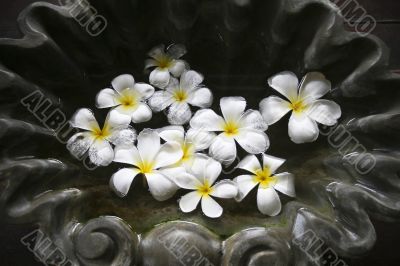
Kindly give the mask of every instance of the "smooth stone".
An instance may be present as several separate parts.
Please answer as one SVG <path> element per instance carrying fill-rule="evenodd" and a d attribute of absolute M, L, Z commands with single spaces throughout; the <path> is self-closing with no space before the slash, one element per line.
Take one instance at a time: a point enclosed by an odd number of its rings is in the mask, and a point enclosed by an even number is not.
<path fill-rule="evenodd" d="M 187 222 L 170 222 L 158 226 L 146 235 L 144 237 L 140 245 L 140 256 L 142 259 L 142 265 L 148 266 L 171 265 L 220 265 L 220 258 L 221 242 L 218 237 L 202 226 Z"/>

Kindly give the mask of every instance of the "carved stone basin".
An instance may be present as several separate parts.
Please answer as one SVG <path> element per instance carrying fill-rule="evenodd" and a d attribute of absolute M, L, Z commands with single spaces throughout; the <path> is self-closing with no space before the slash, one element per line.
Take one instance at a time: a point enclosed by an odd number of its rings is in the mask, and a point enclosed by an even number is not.
<path fill-rule="evenodd" d="M 1 104 L 0 135 L 2 150 L 0 171 L 1 207 L 3 217 L 12 222 L 39 224 L 41 229 L 63 252 L 71 265 L 314 265 L 330 258 L 332 265 L 347 265 L 340 258 L 360 256 L 372 247 L 377 237 L 369 216 L 391 219 L 400 218 L 399 99 L 400 77 L 387 69 L 388 53 L 383 43 L 375 36 L 346 31 L 338 8 L 327 0 L 287 0 L 283 1 L 245 0 L 198 1 L 194 0 L 145 1 L 139 0 L 100 0 L 81 4 L 85 7 L 79 10 L 73 2 L 60 0 L 61 6 L 44 3 L 34 3 L 19 16 L 20 27 L 25 36 L 21 39 L 0 39 L 0 100 Z M 223 199 L 224 215 L 217 219 L 209 219 L 199 211 L 183 214 L 176 203 L 182 192 L 165 202 L 155 201 L 138 178 L 126 198 L 119 198 L 109 189 L 109 179 L 120 166 L 112 165 L 91 170 L 70 155 L 64 143 L 51 127 L 49 116 L 55 110 L 60 110 L 68 120 L 76 109 L 83 107 L 95 108 L 93 100 L 100 89 L 107 87 L 113 78 L 122 73 L 130 73 L 140 80 L 146 81 L 147 77 L 143 70 L 147 51 L 159 43 L 183 43 L 189 52 L 184 58 L 191 63 L 191 67 L 204 74 L 206 83 L 216 98 L 240 95 L 246 98 L 249 108 L 258 109 L 259 101 L 272 93 L 267 84 L 267 78 L 283 70 L 289 70 L 301 76 L 310 71 L 322 71 L 332 83 L 331 98 L 341 106 L 343 113 L 338 126 L 321 129 L 319 140 L 311 144 L 296 145 L 287 138 L 287 123 L 282 121 L 267 130 L 272 146 L 267 152 L 288 160 L 283 168 L 295 175 L 296 198 L 282 197 L 282 211 L 277 217 L 268 217 L 258 212 L 254 192 L 241 203 Z M 21 99 L 38 90 L 49 103 L 34 112 L 21 103 Z M 149 122 L 137 126 L 137 130 L 166 126 L 165 116 L 161 113 Z M 237 176 L 231 168 L 223 172 L 225 179 Z M 324 243 L 319 252 L 313 243 Z M 375 161 L 372 168 L 367 165 L 368 160 Z M 99 116 L 105 117 L 107 112 L 99 111 Z M 214 101 L 213 108 L 218 109 L 218 101 Z"/>

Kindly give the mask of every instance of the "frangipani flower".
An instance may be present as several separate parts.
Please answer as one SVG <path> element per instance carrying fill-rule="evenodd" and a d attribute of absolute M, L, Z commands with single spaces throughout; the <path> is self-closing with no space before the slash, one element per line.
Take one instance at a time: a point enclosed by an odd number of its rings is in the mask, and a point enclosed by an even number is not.
<path fill-rule="evenodd" d="M 190 168 L 197 157 L 202 156 L 198 151 L 204 150 L 208 148 L 215 137 L 215 134 L 209 132 L 201 131 L 197 131 L 193 129 L 189 129 L 186 134 L 182 126 L 168 126 L 158 130 L 160 137 L 164 140 L 168 142 L 178 142 L 183 153 L 183 155 L 177 165 L 181 166 L 185 166 L 185 168 Z"/>
<path fill-rule="evenodd" d="M 282 72 L 270 78 L 268 82 L 271 87 L 287 98 L 289 102 L 276 96 L 271 96 L 260 102 L 260 110 L 264 118 L 268 125 L 273 124 L 282 118 L 287 112 L 292 111 L 292 114 L 289 120 L 288 133 L 292 141 L 296 143 L 314 142 L 318 137 L 320 131 L 316 122 L 329 126 L 336 124 L 341 115 L 341 110 L 339 105 L 332 101 L 328 100 L 320 99 L 331 90 L 331 83 L 325 79 L 323 74 L 315 72 L 308 73 L 299 84 L 298 80 L 295 74 L 291 72 Z"/>
<path fill-rule="evenodd" d="M 249 110 L 245 112 L 246 102 L 244 98 L 240 97 L 223 97 L 220 102 L 220 106 L 223 117 L 216 114 L 213 110 L 209 109 L 199 110 L 194 116 L 190 122 L 192 129 L 213 132 L 221 132 L 214 140 L 210 146 L 209 151 L 210 155 L 215 159 L 227 165 L 232 164 L 237 154 L 235 139 L 243 149 L 249 153 L 256 154 L 264 152 L 269 146 L 269 141 L 268 136 L 263 132 L 268 128 L 259 111 Z"/>
<path fill-rule="evenodd" d="M 80 158 L 89 150 L 89 157 L 92 163 L 103 166 L 109 165 L 114 160 L 114 152 L 110 144 L 111 143 L 117 146 L 125 146 L 132 145 L 136 139 L 136 131 L 127 125 L 117 125 L 110 122 L 110 113 L 101 129 L 91 110 L 83 108 L 77 111 L 72 118 L 70 122 L 73 127 L 82 129 L 87 131 L 77 133 L 70 138 L 67 144 L 67 148 L 75 157 Z"/>
<path fill-rule="evenodd" d="M 128 192 L 132 182 L 137 175 L 142 174 L 148 184 L 150 192 L 156 200 L 163 201 L 173 196 L 177 189 L 176 185 L 170 178 L 178 177 L 186 172 L 184 168 L 178 167 L 171 167 L 179 161 L 182 157 L 183 153 L 179 144 L 175 142 L 168 142 L 161 145 L 158 133 L 154 130 L 148 129 L 144 129 L 139 135 L 137 145 L 129 148 L 122 148 L 116 147 L 115 152 L 115 162 L 125 163 L 135 166 L 132 168 L 125 168 L 121 169 L 114 174 L 110 180 L 110 184 L 113 190 L 120 196 L 125 196 Z"/>
<path fill-rule="evenodd" d="M 275 174 L 276 171 L 286 160 L 275 157 L 269 155 L 263 154 L 263 165 L 262 168 L 259 161 L 255 155 L 250 155 L 246 157 L 239 163 L 237 167 L 248 171 L 252 173 L 251 175 L 242 175 L 235 178 L 234 180 L 237 184 L 239 192 L 236 198 L 237 201 L 242 201 L 249 193 L 252 189 L 258 185 L 257 200 L 257 206 L 261 213 L 271 216 L 276 216 L 281 210 L 281 204 L 279 196 L 275 190 L 276 190 L 291 197 L 295 197 L 294 181 L 294 177 L 292 174 L 288 173 Z"/>
<path fill-rule="evenodd" d="M 187 194 L 180 199 L 179 204 L 182 211 L 186 213 L 193 211 L 201 200 L 201 205 L 203 213 L 210 218 L 216 218 L 221 216 L 223 212 L 223 208 L 211 197 L 226 198 L 234 198 L 238 192 L 236 185 L 232 180 L 223 180 L 214 185 L 213 185 L 220 174 L 222 169 L 221 164 L 211 158 L 204 156 L 200 158 L 196 158 L 191 169 L 186 176 L 182 175 L 175 179 L 176 184 L 183 189 L 195 190 Z"/>
<path fill-rule="evenodd" d="M 128 124 L 132 121 L 134 123 L 139 123 L 149 121 L 152 117 L 152 112 L 148 105 L 144 102 L 154 94 L 154 88 L 150 85 L 143 83 L 136 83 L 132 75 L 125 74 L 117 77 L 112 81 L 112 85 L 113 89 L 107 88 L 100 91 L 96 98 L 96 103 L 98 108 L 105 108 L 116 107 L 111 110 L 113 122 L 121 124 Z"/>
<path fill-rule="evenodd" d="M 183 45 L 173 44 L 167 48 L 167 52 L 165 52 L 165 45 L 160 45 L 154 48 L 147 54 L 153 59 L 147 59 L 145 63 L 145 69 L 156 67 L 150 74 L 149 80 L 151 84 L 159 88 L 165 88 L 169 84 L 170 80 L 171 74 L 175 77 L 179 77 L 184 71 L 187 67 L 187 63 L 182 60 L 178 60 L 186 53 L 186 49 Z"/>
<path fill-rule="evenodd" d="M 168 120 L 170 124 L 179 125 L 187 123 L 190 119 L 192 115 L 189 104 L 201 108 L 207 108 L 211 106 L 213 98 L 211 91 L 208 88 L 202 87 L 203 76 L 195 71 L 188 71 L 183 73 L 179 81 L 172 77 L 166 89 L 162 91 L 157 91 L 149 100 L 149 104 L 152 109 L 157 112 L 161 111 L 169 106 L 168 113 Z"/>

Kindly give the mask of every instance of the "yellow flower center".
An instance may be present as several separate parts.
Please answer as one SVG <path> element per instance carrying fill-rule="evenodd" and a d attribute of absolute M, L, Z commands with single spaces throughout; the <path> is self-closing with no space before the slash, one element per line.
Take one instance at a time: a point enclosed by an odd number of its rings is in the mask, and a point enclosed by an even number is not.
<path fill-rule="evenodd" d="M 193 144 L 185 142 L 182 146 L 183 155 L 181 160 L 182 162 L 190 160 L 193 156 L 194 152 L 194 148 Z"/>
<path fill-rule="evenodd" d="M 142 174 L 151 173 L 152 173 L 154 167 L 154 163 L 149 161 L 145 161 L 145 160 L 141 162 L 138 166 L 139 169 Z"/>
<path fill-rule="evenodd" d="M 236 122 L 230 121 L 226 121 L 223 127 L 223 129 L 225 134 L 229 136 L 233 136 L 238 134 L 239 132 L 239 126 Z"/>
<path fill-rule="evenodd" d="M 181 89 L 177 89 L 173 94 L 174 99 L 178 102 L 184 102 L 187 98 L 188 97 L 187 92 Z"/>
<path fill-rule="evenodd" d="M 206 182 L 205 180 L 204 184 L 203 184 L 197 188 L 197 191 L 201 196 L 206 197 L 210 195 L 213 191 L 213 189 L 207 180 Z"/>
<path fill-rule="evenodd" d="M 123 91 L 122 92 L 118 99 L 119 103 L 124 107 L 132 107 L 136 106 L 137 102 L 137 98 L 135 94 L 128 90 L 130 89 L 128 88 Z"/>
<path fill-rule="evenodd" d="M 304 111 L 305 107 L 306 107 L 303 101 L 301 100 L 297 100 L 293 102 L 290 104 L 290 108 L 294 111 L 292 112 L 298 113 L 302 113 L 300 112 Z"/>
<path fill-rule="evenodd" d="M 108 124 L 105 124 L 103 127 L 103 129 L 100 129 L 96 124 L 96 126 L 92 128 L 92 133 L 95 139 L 98 140 L 103 140 L 111 135 L 111 133 L 110 128 Z"/>
<path fill-rule="evenodd" d="M 264 167 L 263 169 L 256 170 L 255 174 L 253 181 L 256 183 L 261 184 L 259 185 L 263 188 L 267 188 L 270 187 L 276 183 L 276 177 L 272 175 L 270 170 L 268 167 Z"/>
<path fill-rule="evenodd" d="M 171 67 L 172 65 L 173 60 L 168 56 L 162 56 L 157 59 L 158 63 L 158 67 L 162 68 L 163 69 L 167 69 Z"/>

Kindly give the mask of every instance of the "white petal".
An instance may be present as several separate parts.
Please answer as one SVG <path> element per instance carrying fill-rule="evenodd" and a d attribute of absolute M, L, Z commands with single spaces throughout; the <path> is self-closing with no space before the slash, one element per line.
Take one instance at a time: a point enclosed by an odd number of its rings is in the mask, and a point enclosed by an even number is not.
<path fill-rule="evenodd" d="M 157 171 L 161 173 L 167 177 L 171 180 L 175 182 L 175 178 L 179 176 L 183 176 L 185 177 L 187 176 L 187 172 L 185 168 L 182 166 L 176 166 L 178 167 L 172 166 L 174 167 L 168 167 L 162 168 L 158 170 Z"/>
<path fill-rule="evenodd" d="M 112 176 L 110 182 L 111 189 L 115 192 L 118 196 L 123 197 L 127 195 L 130 188 L 131 184 L 135 177 L 139 174 L 139 170 L 135 168 L 123 168 L 118 171 L 114 174 Z"/>
<path fill-rule="evenodd" d="M 267 130 L 268 126 L 261 115 L 262 114 L 258 111 L 254 110 L 247 110 L 242 116 L 240 120 L 240 122 L 241 128 L 252 129 L 254 130 L 265 131 Z"/>
<path fill-rule="evenodd" d="M 331 85 L 330 81 L 328 81 L 322 73 L 316 72 L 313 72 L 306 74 L 301 83 L 299 95 L 301 99 L 308 103 L 320 98 L 330 91 L 331 89 Z"/>
<path fill-rule="evenodd" d="M 250 175 L 242 175 L 237 177 L 233 180 L 237 183 L 238 193 L 235 199 L 240 202 L 241 201 L 243 200 L 258 183 L 256 182 L 254 182 L 254 176 Z"/>
<path fill-rule="evenodd" d="M 264 152 L 268 148 L 270 144 L 268 136 L 263 132 L 261 132 L 263 131 L 242 129 L 236 137 L 235 135 L 235 139 L 243 149 L 249 153 L 254 154 L 256 154 Z"/>
<path fill-rule="evenodd" d="M 213 199 L 210 197 L 202 197 L 201 204 L 203 213 L 207 216 L 211 218 L 217 218 L 221 216 L 223 212 L 223 210 L 221 206 Z"/>
<path fill-rule="evenodd" d="M 122 115 L 122 114 L 126 115 L 131 116 L 133 112 L 137 109 L 138 105 L 132 105 L 128 106 L 122 105 L 120 105 L 112 109 L 115 110 Z"/>
<path fill-rule="evenodd" d="M 209 184 L 213 184 L 221 174 L 222 168 L 221 164 L 217 161 L 212 159 L 213 158 L 208 158 L 205 169 L 204 176 L 209 182 Z"/>
<path fill-rule="evenodd" d="M 183 102 L 184 103 L 179 103 L 175 102 L 169 107 L 167 116 L 168 118 L 168 122 L 173 125 L 182 125 L 188 123 L 192 115 L 192 113 L 188 104 Z"/>
<path fill-rule="evenodd" d="M 307 115 L 303 114 L 298 115 L 292 114 L 289 120 L 289 124 L 288 129 L 290 139 L 295 143 L 299 144 L 304 143 L 312 142 L 316 140 L 318 137 L 319 133 L 319 129 L 316 122 L 308 117 Z"/>
<path fill-rule="evenodd" d="M 70 122 L 73 128 L 74 127 L 79 128 L 91 131 L 100 129 L 98 124 L 91 110 L 86 108 L 82 108 L 77 111 L 72 117 Z"/>
<path fill-rule="evenodd" d="M 238 164 L 236 168 L 238 168 L 246 170 L 252 173 L 254 173 L 258 170 L 261 169 L 261 166 L 259 161 L 255 155 L 248 155 Z"/>
<path fill-rule="evenodd" d="M 121 92 L 126 89 L 130 88 L 131 89 L 134 87 L 135 83 L 135 81 L 132 75 L 126 74 L 124 74 L 117 77 L 111 82 L 113 87 L 116 91 Z"/>
<path fill-rule="evenodd" d="M 153 96 L 149 99 L 148 103 L 152 110 L 156 112 L 159 112 L 163 110 L 169 106 L 173 103 L 173 97 L 169 92 L 163 91 L 158 91 L 153 94 Z"/>
<path fill-rule="evenodd" d="M 176 163 L 182 158 L 183 154 L 183 152 L 179 143 L 173 142 L 167 142 L 162 145 L 154 160 L 155 163 L 154 168 L 155 169 L 168 166 Z"/>
<path fill-rule="evenodd" d="M 146 59 L 145 62 L 145 69 L 146 69 L 158 66 L 158 62 L 156 60 L 152 59 Z"/>
<path fill-rule="evenodd" d="M 220 101 L 220 107 L 224 118 L 228 121 L 239 121 L 245 110 L 246 106 L 246 100 L 242 97 L 222 97 Z"/>
<path fill-rule="evenodd" d="M 137 135 L 136 130 L 135 130 L 131 127 L 123 128 L 125 127 L 118 127 L 116 128 L 112 128 L 112 132 L 111 136 L 108 140 L 116 146 L 129 146 L 133 145 L 137 137 Z"/>
<path fill-rule="evenodd" d="M 222 167 L 220 163 L 212 158 L 209 157 L 203 154 L 196 154 L 190 169 L 190 173 L 194 175 L 201 183 L 205 183 L 206 181 L 211 185 L 214 183 L 219 176 L 222 170 Z"/>
<path fill-rule="evenodd" d="M 190 174 L 186 173 L 187 174 L 182 174 L 175 177 L 176 178 L 170 178 L 181 188 L 186 189 L 190 189 L 194 190 L 203 184 L 199 181 L 199 179 Z"/>
<path fill-rule="evenodd" d="M 115 154 L 114 161 L 116 162 L 129 164 L 137 166 L 141 163 L 141 158 L 138 150 L 135 146 L 129 147 L 128 147 L 119 146 L 115 147 Z"/>
<path fill-rule="evenodd" d="M 213 158 L 227 166 L 231 165 L 235 159 L 237 154 L 236 146 L 235 142 L 233 138 L 227 137 L 222 133 L 216 137 L 210 146 L 209 150 L 210 156 L 214 157 Z"/>
<path fill-rule="evenodd" d="M 112 125 L 129 125 L 132 120 L 132 115 L 130 112 L 126 112 L 125 107 L 121 106 L 118 106 L 110 111 L 108 115 L 108 122 Z"/>
<path fill-rule="evenodd" d="M 205 110 L 201 110 L 197 111 L 193 117 L 190 122 L 190 126 L 195 129 L 205 131 L 223 131 L 223 126 L 225 122 L 224 121 L 222 117 L 217 115 L 213 110 L 209 109 L 203 109 Z"/>
<path fill-rule="evenodd" d="M 307 110 L 307 115 L 312 119 L 319 123 L 329 126 L 332 126 L 336 124 L 338 119 L 341 117 L 341 109 L 339 105 L 334 102 L 329 100 L 325 100 L 321 99 L 322 100 L 317 100 L 311 104 L 311 105 Z"/>
<path fill-rule="evenodd" d="M 182 73 L 186 70 L 187 66 L 186 62 L 182 60 L 175 60 L 174 59 L 173 64 L 169 69 L 170 73 L 175 77 L 180 77 Z"/>
<path fill-rule="evenodd" d="M 133 113 L 132 114 L 132 122 L 135 123 L 141 123 L 149 121 L 152 117 L 152 112 L 150 108 L 147 104 L 143 103 L 139 103 L 137 107 Z"/>
<path fill-rule="evenodd" d="M 106 166 L 110 164 L 113 161 L 114 157 L 114 151 L 111 146 L 109 142 L 104 140 L 95 140 L 94 142 L 89 149 L 89 157 L 92 163 L 96 165 L 102 166 Z"/>
<path fill-rule="evenodd" d="M 274 188 L 282 193 L 287 195 L 291 197 L 295 197 L 296 196 L 294 184 L 294 177 L 292 174 L 288 173 L 284 172 L 286 173 L 283 173 L 275 175 L 275 176 L 277 179 L 277 181 L 275 185 L 274 184 Z"/>
<path fill-rule="evenodd" d="M 179 202 L 180 209 L 184 212 L 187 213 L 192 211 L 195 210 L 201 198 L 201 196 L 197 191 L 193 191 L 181 197 L 180 201 Z"/>
<path fill-rule="evenodd" d="M 190 157 L 185 160 L 178 162 L 178 164 L 181 163 L 181 166 L 185 168 L 186 171 L 190 171 L 191 168 L 195 159 L 199 154 L 200 156 L 200 153 L 193 153 L 191 157 Z"/>
<path fill-rule="evenodd" d="M 264 119 L 268 125 L 271 125 L 275 123 L 280 120 L 283 116 L 291 110 L 290 105 L 290 103 L 276 96 L 270 96 L 270 97 L 263 99 L 260 103 L 260 111 Z"/>
<path fill-rule="evenodd" d="M 187 132 L 186 136 L 186 140 L 194 145 L 195 150 L 197 151 L 202 150 L 209 148 L 209 147 L 216 136 L 214 133 L 190 128 Z"/>
<path fill-rule="evenodd" d="M 172 58 L 177 59 L 181 57 L 185 54 L 187 53 L 187 51 L 184 45 L 180 44 L 171 44 L 167 49 L 167 54 L 171 56 Z"/>
<path fill-rule="evenodd" d="M 264 169 L 265 167 L 269 168 L 269 169 L 272 174 L 287 160 L 265 154 L 263 154 L 263 165 Z"/>
<path fill-rule="evenodd" d="M 167 177 L 179 187 L 187 189 L 193 189 L 191 190 L 197 189 L 201 184 L 201 180 L 196 177 L 192 174 L 188 172 L 189 169 L 184 166 L 180 166 L 176 167 L 172 167 L 162 168 L 158 170 L 157 171 Z"/>
<path fill-rule="evenodd" d="M 198 157 L 197 155 L 190 169 L 190 172 L 203 183 L 205 179 L 204 179 L 206 175 L 205 172 L 207 164 L 208 166 L 209 161 L 211 158 L 203 154 L 199 155 Z"/>
<path fill-rule="evenodd" d="M 116 91 L 108 88 L 102 90 L 97 94 L 96 99 L 96 106 L 99 108 L 107 108 L 115 106 L 119 104 L 119 103 L 117 100 L 118 95 Z"/>
<path fill-rule="evenodd" d="M 299 82 L 297 76 L 293 73 L 288 71 L 284 71 L 275 75 L 268 79 L 268 83 L 270 87 L 271 87 L 277 91 L 291 101 L 297 100 Z"/>
<path fill-rule="evenodd" d="M 155 199 L 159 201 L 163 201 L 168 199 L 172 197 L 175 193 L 178 188 L 174 182 L 173 182 L 168 178 L 162 174 L 158 172 L 153 172 L 155 173 L 145 174 L 149 187 L 150 192 Z"/>
<path fill-rule="evenodd" d="M 213 96 L 211 92 L 208 88 L 206 88 L 202 87 L 204 88 L 195 89 L 191 94 L 188 100 L 188 101 L 191 105 L 196 106 L 202 108 L 207 108 L 211 106 L 213 101 Z"/>
<path fill-rule="evenodd" d="M 177 78 L 171 77 L 167 86 L 165 89 L 167 91 L 171 93 L 173 95 L 178 89 L 178 91 L 181 90 L 179 80 Z"/>
<path fill-rule="evenodd" d="M 158 130 L 159 134 L 160 137 L 165 141 L 169 142 L 173 142 L 174 141 L 179 143 L 182 144 L 184 143 L 184 134 L 185 136 L 184 128 L 181 126 L 168 126 Z"/>
<path fill-rule="evenodd" d="M 94 141 L 94 139 L 90 132 L 82 132 L 74 134 L 68 141 L 67 144 L 67 148 L 71 153 L 74 156 L 79 159 L 80 158 L 87 152 Z"/>
<path fill-rule="evenodd" d="M 190 70 L 183 73 L 180 79 L 180 87 L 186 91 L 191 91 L 198 87 L 198 85 L 200 85 L 204 79 L 203 75 L 195 71 L 191 70 Z"/>
<path fill-rule="evenodd" d="M 281 210 L 281 204 L 280 199 L 274 188 L 263 188 L 259 187 L 258 189 L 257 196 L 257 201 L 258 209 L 259 209 L 261 213 L 266 214 L 264 215 L 274 216 L 278 215 Z"/>
<path fill-rule="evenodd" d="M 238 189 L 235 182 L 234 182 L 230 180 L 222 180 L 216 184 L 212 187 L 213 190 L 211 194 L 212 196 L 220 198 L 232 198 L 236 197 L 238 193 Z"/>
<path fill-rule="evenodd" d="M 137 145 L 138 150 L 142 160 L 147 161 L 153 161 L 153 160 L 158 153 L 160 149 L 161 145 L 160 144 L 160 138 L 158 134 L 155 130 L 149 129 L 144 129 L 143 131 L 139 133 Z"/>
<path fill-rule="evenodd" d="M 164 56 L 165 56 L 165 46 L 162 44 L 159 45 L 151 49 L 148 53 L 148 55 L 154 59 L 158 60 L 160 58 Z"/>
<path fill-rule="evenodd" d="M 140 96 L 140 100 L 145 100 L 149 98 L 153 95 L 155 90 L 154 87 L 148 84 L 144 83 L 136 83 L 133 88 Z"/>
<path fill-rule="evenodd" d="M 170 74 L 168 70 L 168 69 L 155 68 L 150 74 L 149 80 L 151 84 L 159 88 L 164 88 L 168 85 L 170 78 Z"/>

